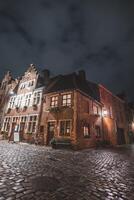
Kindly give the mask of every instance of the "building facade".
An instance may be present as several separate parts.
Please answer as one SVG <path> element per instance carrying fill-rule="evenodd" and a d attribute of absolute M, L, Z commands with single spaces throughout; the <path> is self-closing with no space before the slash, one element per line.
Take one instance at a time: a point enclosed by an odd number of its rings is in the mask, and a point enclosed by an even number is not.
<path fill-rule="evenodd" d="M 100 96 L 101 102 L 103 105 L 102 113 L 103 117 L 103 130 L 105 137 L 105 139 L 110 141 L 113 145 L 118 145 L 116 144 L 122 145 L 128 143 L 128 136 L 127 121 L 125 109 L 125 101 L 113 94 L 107 89 L 104 86 L 100 85 L 99 85 L 100 91 Z"/>
<path fill-rule="evenodd" d="M 21 78 L 17 79 L 13 79 L 10 73 L 8 71 L 1 84 L 0 96 L 1 100 L 1 107 L 0 111 L 1 115 L 1 132 L 7 132 L 9 139 L 13 141 L 14 133 L 15 131 L 19 132 L 20 141 L 35 142 L 46 145 L 50 145 L 51 141 L 54 139 L 60 142 L 68 141 L 74 149 L 80 149 L 97 146 L 100 143 L 106 142 L 114 146 L 114 145 L 132 143 L 134 134 L 134 109 L 127 104 L 126 101 L 113 94 L 107 89 L 104 86 L 93 83 L 87 80 L 84 71 L 78 71 L 80 72 L 64 75 L 59 75 L 51 78 L 49 71 L 45 70 L 40 73 L 32 63 Z"/>
<path fill-rule="evenodd" d="M 42 103 L 42 98 L 44 86 L 44 81 L 43 84 L 40 75 L 37 70 L 35 66 L 31 64 L 28 68 L 28 69 L 25 73 L 19 80 L 15 89 L 13 89 L 11 94 L 9 95 L 5 110 L 4 117 L 1 130 L 8 133 L 9 140 L 13 140 L 13 135 L 14 131 L 19 132 L 20 140 L 22 141 L 26 141 L 30 142 L 34 141 L 37 137 L 41 111 Z"/>

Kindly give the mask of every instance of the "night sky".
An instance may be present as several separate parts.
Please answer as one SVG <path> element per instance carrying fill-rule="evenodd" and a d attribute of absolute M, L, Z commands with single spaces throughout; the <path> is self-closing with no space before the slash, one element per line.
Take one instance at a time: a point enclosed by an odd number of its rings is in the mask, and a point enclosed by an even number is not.
<path fill-rule="evenodd" d="M 134 100 L 134 93 L 133 89 L 134 85 L 134 0 L 0 0 L 0 79 L 7 70 L 11 70 L 15 76 L 22 74 L 30 63 L 33 63 L 37 65 L 39 69 L 47 68 L 50 69 L 53 75 L 60 73 L 68 73 L 82 69 L 86 70 L 87 77 L 89 80 L 101 83 L 106 86 L 111 90 L 117 93 L 123 90 L 128 94 L 130 100 Z"/>

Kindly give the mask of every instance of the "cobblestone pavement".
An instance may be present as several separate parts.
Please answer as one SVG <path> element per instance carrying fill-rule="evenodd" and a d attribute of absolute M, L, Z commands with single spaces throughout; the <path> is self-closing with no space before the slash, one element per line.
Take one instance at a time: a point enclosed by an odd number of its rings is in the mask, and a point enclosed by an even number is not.
<path fill-rule="evenodd" d="M 5 141 L 0 141 L 0 200 L 13 200 L 17 199 L 28 200 L 74 200 L 123 200 L 134 200 L 134 145 L 127 148 L 105 149 L 90 149 L 81 151 L 61 150 L 54 150 L 50 148 L 26 144 L 10 144 Z"/>

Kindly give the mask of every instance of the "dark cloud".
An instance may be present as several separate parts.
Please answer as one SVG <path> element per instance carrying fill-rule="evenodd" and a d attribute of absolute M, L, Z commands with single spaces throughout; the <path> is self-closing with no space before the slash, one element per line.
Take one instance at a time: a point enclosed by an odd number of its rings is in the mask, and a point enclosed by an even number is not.
<path fill-rule="evenodd" d="M 128 94 L 130 99 L 134 99 L 134 95 L 132 92 L 132 87 L 134 84 L 133 73 L 134 75 L 134 63 L 133 59 L 134 45 L 134 11 L 134 1 L 130 0 L 77 0 L 22 0 L 0 0 L 0 53 L 1 57 L 0 62 L 0 66 L 1 78 L 6 69 L 11 69 L 16 76 L 24 72 L 28 64 L 34 63 L 41 68 L 49 68 L 54 74 L 61 73 L 67 73 L 75 71 L 79 69 L 85 69 L 88 77 L 91 81 L 99 82 L 105 85 L 113 91 L 118 92 L 124 89 Z"/>

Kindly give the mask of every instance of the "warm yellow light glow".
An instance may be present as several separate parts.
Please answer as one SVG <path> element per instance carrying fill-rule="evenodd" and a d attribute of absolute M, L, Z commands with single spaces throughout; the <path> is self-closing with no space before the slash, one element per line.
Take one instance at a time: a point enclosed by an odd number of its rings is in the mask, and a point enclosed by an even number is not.
<path fill-rule="evenodd" d="M 102 111 L 102 116 L 104 117 L 108 116 L 108 111 L 106 109 Z"/>

